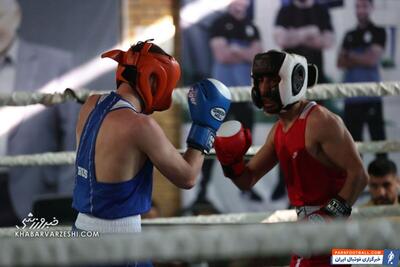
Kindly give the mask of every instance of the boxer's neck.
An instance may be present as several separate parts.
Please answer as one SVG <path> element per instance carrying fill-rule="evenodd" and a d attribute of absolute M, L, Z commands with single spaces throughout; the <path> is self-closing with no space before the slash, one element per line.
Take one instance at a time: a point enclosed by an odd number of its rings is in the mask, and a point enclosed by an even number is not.
<path fill-rule="evenodd" d="M 142 112 L 143 108 L 141 99 L 136 90 L 132 88 L 129 84 L 125 83 L 123 83 L 118 87 L 117 92 L 118 94 L 133 105 L 138 113 Z"/>
<path fill-rule="evenodd" d="M 300 101 L 294 105 L 287 111 L 278 115 L 280 120 L 283 124 L 285 127 L 289 127 L 298 117 L 300 115 L 308 101 L 302 100 Z"/>

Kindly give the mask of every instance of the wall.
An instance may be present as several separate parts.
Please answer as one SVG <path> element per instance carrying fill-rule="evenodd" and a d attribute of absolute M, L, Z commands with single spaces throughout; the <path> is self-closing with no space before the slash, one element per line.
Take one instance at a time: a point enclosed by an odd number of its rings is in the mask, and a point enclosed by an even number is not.
<path fill-rule="evenodd" d="M 336 58 L 345 33 L 349 29 L 354 28 L 356 24 L 355 9 L 355 0 L 346 0 L 344 3 L 344 7 L 338 8 L 332 8 L 330 12 L 335 33 L 336 40 L 334 46 L 326 51 L 324 52 L 325 62 L 325 69 L 328 76 L 331 77 L 334 82 L 340 82 L 342 73 L 336 66 Z M 265 50 L 276 48 L 278 48 L 273 38 L 273 28 L 278 10 L 280 7 L 281 0 L 271 0 L 267 1 L 261 0 L 255 0 L 255 22 L 259 27 L 262 35 L 263 45 Z M 400 18 L 398 15 L 398 10 L 400 10 L 400 1 L 392 0 L 375 0 L 375 9 L 371 19 L 380 25 L 388 25 L 398 27 L 400 28 Z M 398 67 L 393 69 L 383 69 L 382 73 L 384 80 L 398 80 L 400 72 Z M 397 67 L 400 63 L 400 51 L 398 51 L 397 51 L 395 60 Z M 397 33 L 396 43 L 400 44 L 400 33 L 398 28 Z M 397 44 L 397 49 L 399 50 L 400 48 Z"/>
<path fill-rule="evenodd" d="M 140 40 L 143 41 L 147 39 L 154 38 L 154 42 L 161 46 L 168 53 L 174 54 L 175 22 L 176 13 L 174 13 L 173 8 L 177 2 L 173 0 L 153 0 L 149 1 L 143 0 L 124 0 L 122 3 L 122 11 L 123 15 L 122 24 L 122 28 L 123 42 L 125 46 L 131 45 Z M 177 213 L 180 207 L 180 190 L 172 184 L 155 169 L 154 174 L 154 179 L 153 198 L 159 207 L 162 216 L 171 216 Z M 160 125 L 175 147 L 179 147 L 180 131 L 180 117 L 181 112 L 179 106 L 174 106 L 166 112 L 157 112 L 152 115 Z"/>

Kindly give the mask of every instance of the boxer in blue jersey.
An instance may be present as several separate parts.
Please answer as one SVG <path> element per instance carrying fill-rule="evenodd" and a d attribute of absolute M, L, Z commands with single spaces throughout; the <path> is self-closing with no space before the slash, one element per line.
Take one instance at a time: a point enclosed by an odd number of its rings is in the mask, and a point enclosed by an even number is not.
<path fill-rule="evenodd" d="M 118 62 L 116 74 L 117 90 L 108 94 L 90 96 L 81 109 L 76 129 L 77 144 L 76 177 L 73 199 L 73 206 L 79 213 L 75 223 L 75 229 L 97 231 L 101 233 L 132 233 L 141 231 L 140 214 L 147 212 L 151 206 L 153 165 L 175 185 L 183 189 L 189 189 L 193 187 L 200 172 L 205 155 L 213 146 L 215 134 L 225 117 L 230 105 L 230 94 L 225 85 L 215 79 L 205 79 L 193 85 L 188 94 L 189 108 L 193 123 L 187 139 L 188 148 L 182 157 L 171 143 L 155 120 L 148 115 L 154 112 L 168 109 L 172 101 L 172 91 L 176 86 L 180 76 L 180 66 L 176 60 L 151 41 L 145 41 L 136 44 L 126 51 L 114 50 L 104 53 L 101 57 L 109 57 Z"/>

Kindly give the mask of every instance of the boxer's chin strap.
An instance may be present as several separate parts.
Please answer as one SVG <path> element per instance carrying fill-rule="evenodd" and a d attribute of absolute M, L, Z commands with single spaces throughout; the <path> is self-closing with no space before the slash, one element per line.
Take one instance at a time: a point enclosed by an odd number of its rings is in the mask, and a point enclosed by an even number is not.
<path fill-rule="evenodd" d="M 348 217 L 351 215 L 352 209 L 341 196 L 336 196 L 329 201 L 327 205 L 322 208 L 325 212 L 334 217 Z"/>
<path fill-rule="evenodd" d="M 293 106 L 299 102 L 300 101 L 296 101 L 296 102 L 289 104 L 281 108 L 280 114 L 281 113 L 283 113 L 289 111 Z"/>

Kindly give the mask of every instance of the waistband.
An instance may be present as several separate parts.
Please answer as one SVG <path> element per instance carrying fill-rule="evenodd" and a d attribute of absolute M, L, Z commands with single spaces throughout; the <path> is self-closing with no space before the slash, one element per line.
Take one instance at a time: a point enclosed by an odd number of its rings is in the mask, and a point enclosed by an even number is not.
<path fill-rule="evenodd" d="M 141 215 L 136 215 L 112 220 L 108 220 L 99 218 L 83 213 L 79 213 L 75 222 L 75 227 L 81 230 L 92 231 L 97 231 L 101 233 L 132 233 L 141 232 Z"/>
<path fill-rule="evenodd" d="M 298 219 L 304 219 L 305 217 L 318 210 L 322 207 L 319 206 L 298 206 L 300 207 L 295 207 L 295 208 L 297 215 Z"/>

